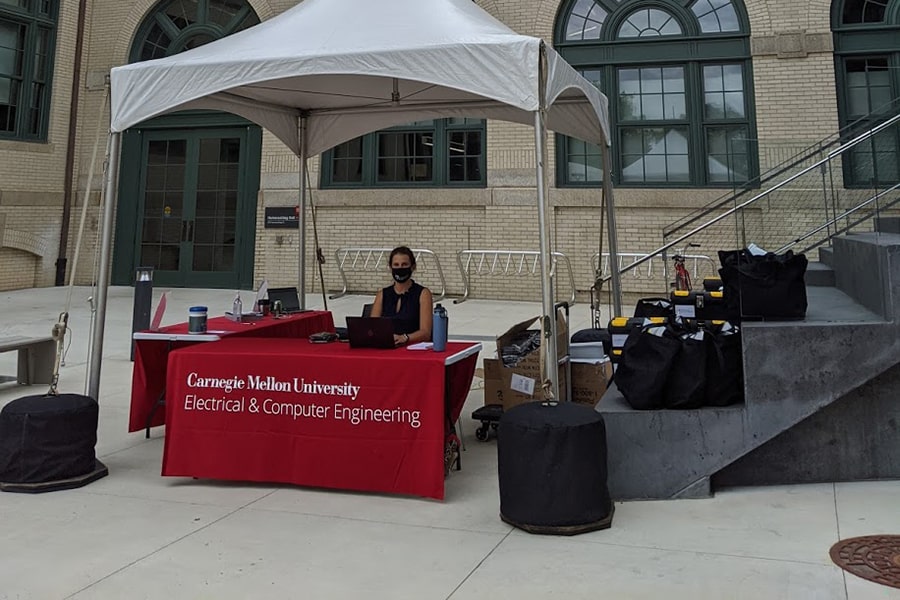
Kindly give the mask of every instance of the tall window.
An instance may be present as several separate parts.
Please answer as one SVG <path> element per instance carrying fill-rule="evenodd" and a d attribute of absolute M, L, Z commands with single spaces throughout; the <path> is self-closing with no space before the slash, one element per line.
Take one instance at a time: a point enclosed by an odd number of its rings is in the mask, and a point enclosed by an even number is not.
<path fill-rule="evenodd" d="M 449 118 L 438 120 L 420 121 L 366 135 L 339 145 L 323 154 L 322 187 L 419 187 L 423 186 L 470 187 L 485 185 L 485 128 L 483 119 Z"/>
<path fill-rule="evenodd" d="M 50 89 L 58 7 L 58 0 L 0 0 L 0 138 L 41 141 L 46 139 L 50 96 Z"/>
<path fill-rule="evenodd" d="M 131 62 L 137 62 L 165 57 L 200 46 L 257 24 L 259 20 L 252 8 L 246 0 L 164 0 L 155 7 L 151 18 L 145 19 L 136 35 L 137 43 L 133 44 L 130 58 Z"/>
<path fill-rule="evenodd" d="M 900 110 L 900 0 L 836 0 L 832 12 L 832 24 L 835 35 L 835 59 L 838 84 L 839 111 L 842 128 L 847 128 L 848 136 L 852 136 L 876 125 Z M 844 182 L 849 187 L 865 187 L 891 185 L 900 181 L 900 127 L 895 126 L 850 149 L 849 160 L 844 160 Z"/>
<path fill-rule="evenodd" d="M 610 98 L 610 119 L 614 129 L 613 150 L 613 179 L 621 186 L 727 186 L 747 182 L 758 171 L 753 117 L 748 24 L 739 0 L 671 0 L 648 2 L 641 0 L 569 0 L 562 5 L 556 33 L 556 47 L 563 57 Z M 599 148 L 573 138 L 557 137 L 559 186 L 598 185 L 601 175 Z"/>

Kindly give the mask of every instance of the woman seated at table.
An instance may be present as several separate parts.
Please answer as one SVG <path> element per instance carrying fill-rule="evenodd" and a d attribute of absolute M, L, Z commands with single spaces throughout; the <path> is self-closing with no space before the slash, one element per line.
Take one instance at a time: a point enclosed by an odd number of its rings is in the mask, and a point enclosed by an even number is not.
<path fill-rule="evenodd" d="M 414 281 L 412 275 L 416 268 L 416 260 L 411 249 L 405 246 L 399 246 L 390 253 L 388 262 L 394 282 L 377 293 L 371 312 L 371 317 L 386 317 L 394 320 L 394 341 L 397 346 L 412 343 L 431 341 L 433 316 L 432 309 L 433 296 L 430 290 Z"/>
<path fill-rule="evenodd" d="M 377 293 L 371 312 L 371 317 L 386 317 L 394 319 L 394 343 L 398 346 L 410 343 L 431 341 L 433 321 L 432 305 L 433 297 L 430 290 L 411 279 L 416 267 L 416 260 L 411 249 L 405 246 L 399 246 L 390 253 L 388 262 L 394 282 Z M 445 476 L 449 474 L 452 465 L 458 461 L 460 442 L 448 413 L 448 407 L 445 405 L 445 447 L 444 458 Z"/>

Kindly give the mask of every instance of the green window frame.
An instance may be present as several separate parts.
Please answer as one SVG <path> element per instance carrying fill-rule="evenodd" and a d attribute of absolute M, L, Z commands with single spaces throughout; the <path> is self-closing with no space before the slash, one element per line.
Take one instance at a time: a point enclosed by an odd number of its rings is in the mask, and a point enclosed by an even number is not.
<path fill-rule="evenodd" d="M 758 173 L 748 21 L 744 6 L 737 0 L 570 0 L 561 5 L 555 32 L 555 46 L 562 56 L 608 97 L 612 132 L 612 179 L 621 187 L 732 187 L 750 182 Z M 556 137 L 558 187 L 598 187 L 602 176 L 599 147 L 561 135 Z"/>
<path fill-rule="evenodd" d="M 836 0 L 832 6 L 832 25 L 835 43 L 835 64 L 840 125 L 845 137 L 849 139 L 889 118 L 900 109 L 900 0 Z M 894 126 L 853 147 L 843 162 L 844 185 L 848 188 L 886 187 L 900 182 L 900 127 Z"/>
<path fill-rule="evenodd" d="M 485 187 L 486 126 L 484 120 L 467 118 L 447 118 L 415 122 L 371 133 L 343 143 L 323 153 L 320 186 L 326 188 L 429 187 Z"/>
<path fill-rule="evenodd" d="M 260 22 L 255 12 L 246 0 L 162 0 L 150 11 L 151 17 L 144 20 L 133 38 L 139 42 L 132 45 L 129 59 L 131 63 L 166 57 L 197 47 L 258 24 Z"/>
<path fill-rule="evenodd" d="M 46 141 L 48 127 L 58 14 L 58 0 L 0 0 L 0 139 L 10 139 L 40 142 Z"/>

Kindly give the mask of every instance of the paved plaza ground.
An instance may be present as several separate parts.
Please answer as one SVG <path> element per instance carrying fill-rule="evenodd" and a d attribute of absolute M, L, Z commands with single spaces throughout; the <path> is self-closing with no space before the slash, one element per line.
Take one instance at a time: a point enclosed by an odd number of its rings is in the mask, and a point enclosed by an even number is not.
<path fill-rule="evenodd" d="M 869 534 L 900 534 L 900 481 L 727 489 L 709 499 L 618 503 L 612 529 L 571 537 L 534 536 L 509 526 L 499 519 L 496 441 L 476 442 L 470 413 L 484 401 L 477 377 L 463 413 L 463 470 L 449 475 L 444 501 L 273 485 L 160 477 L 164 428 L 155 428 L 149 441 L 141 433 L 126 433 L 132 368 L 129 356 L 133 289 L 111 288 L 102 370 L 98 456 L 109 468 L 109 476 L 81 489 L 37 495 L 0 494 L 0 600 L 111 599 L 411 599 L 494 600 L 531 598 L 594 599 L 852 599 L 900 598 L 900 591 L 864 581 L 833 566 L 827 551 L 838 539 Z M 482 340 L 485 356 L 494 356 L 493 338 L 514 323 L 540 313 L 540 304 L 471 300 L 459 305 L 448 304 L 451 338 Z M 0 292 L 0 335 L 47 335 L 65 304 L 67 287 Z M 62 392 L 83 393 L 90 323 L 89 288 L 75 288 L 72 298 L 69 346 L 60 380 Z M 173 290 L 164 325 L 186 320 L 188 306 L 203 303 L 216 315 L 230 309 L 232 293 L 220 290 Z M 328 302 L 339 325 L 347 314 L 357 314 L 368 297 L 350 296 Z M 22 386 L 0 384 L 0 405 L 23 395 L 44 393 L 46 386 Z M 579 304 L 572 311 L 571 330 L 589 326 L 589 307 Z M 0 354 L 0 374 L 15 373 L 15 353 Z M 309 295 L 308 307 L 322 308 L 322 296 Z"/>

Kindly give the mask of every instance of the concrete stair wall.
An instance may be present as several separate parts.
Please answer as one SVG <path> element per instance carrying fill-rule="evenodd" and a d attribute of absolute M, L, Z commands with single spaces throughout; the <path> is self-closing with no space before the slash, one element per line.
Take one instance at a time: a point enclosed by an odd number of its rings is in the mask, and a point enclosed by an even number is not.
<path fill-rule="evenodd" d="M 633 411 L 613 384 L 597 407 L 606 420 L 609 455 L 609 486 L 615 499 L 656 499 L 705 496 L 711 494 L 711 478 L 737 461 L 842 399 L 849 409 L 828 411 L 839 422 L 809 426 L 811 431 L 830 431 L 829 427 L 840 428 L 842 420 L 856 417 L 859 390 L 900 363 L 900 234 L 872 233 L 836 237 L 830 258 L 836 287 L 808 286 L 809 309 L 803 322 L 746 322 L 743 328 L 745 387 L 745 404 L 732 407 L 677 411 Z M 769 454 L 802 462 L 802 456 L 783 456 L 779 453 L 800 446 L 800 436 L 811 445 L 825 443 L 827 432 L 812 440 L 798 428 L 797 436 L 761 452 L 744 472 L 752 472 L 761 482 L 779 467 Z M 831 470 L 819 468 L 816 472 L 825 480 L 836 480 L 851 472 L 856 449 L 847 447 L 842 460 L 833 459 Z M 895 411 L 878 410 L 900 422 L 900 405 L 885 397 L 880 401 Z M 878 477 L 900 477 L 900 460 L 888 464 Z M 737 467 L 719 481 L 740 480 Z M 900 447 L 900 438 L 894 438 L 894 450 Z M 794 474 L 799 482 L 802 469 Z"/>

